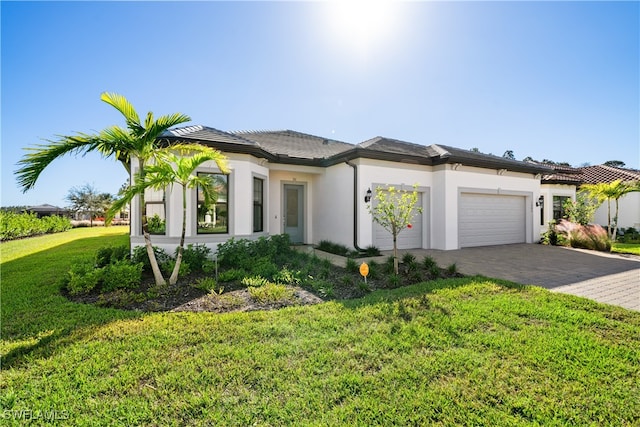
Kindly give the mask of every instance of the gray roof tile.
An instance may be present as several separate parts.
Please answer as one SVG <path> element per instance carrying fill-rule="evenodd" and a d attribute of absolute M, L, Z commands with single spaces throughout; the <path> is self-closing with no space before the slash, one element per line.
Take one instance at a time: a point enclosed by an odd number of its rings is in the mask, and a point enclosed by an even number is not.
<path fill-rule="evenodd" d="M 233 134 L 255 142 L 266 151 L 275 155 L 304 159 L 326 159 L 355 148 L 352 144 L 302 133 L 290 130 L 279 130 L 277 131 L 245 131 L 235 132 Z"/>

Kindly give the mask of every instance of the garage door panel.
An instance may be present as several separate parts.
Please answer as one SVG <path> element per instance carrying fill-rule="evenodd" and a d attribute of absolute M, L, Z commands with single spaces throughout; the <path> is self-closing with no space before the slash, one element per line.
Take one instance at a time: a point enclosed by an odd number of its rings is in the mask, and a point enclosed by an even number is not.
<path fill-rule="evenodd" d="M 525 196 L 511 196 L 468 193 L 462 193 L 460 198 L 459 215 L 459 239 L 461 247 L 482 246 L 517 243 L 525 242 Z"/>

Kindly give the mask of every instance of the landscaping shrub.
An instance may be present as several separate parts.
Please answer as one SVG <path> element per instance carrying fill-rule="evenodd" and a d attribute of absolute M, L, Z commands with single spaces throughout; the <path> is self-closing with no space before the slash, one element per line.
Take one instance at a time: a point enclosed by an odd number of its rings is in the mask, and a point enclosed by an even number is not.
<path fill-rule="evenodd" d="M 579 224 L 572 223 L 565 220 L 561 220 L 553 227 L 557 235 L 558 245 L 565 242 L 572 247 L 579 248 L 602 251 L 609 251 L 611 247 L 611 243 L 609 239 L 606 231 L 602 226 L 593 224 L 584 226 Z"/>
<path fill-rule="evenodd" d="M 629 227 L 624 230 L 623 231 L 622 236 L 617 239 L 619 242 L 624 243 L 640 243 L 640 232 L 633 227 Z"/>
<path fill-rule="evenodd" d="M 435 260 L 431 257 L 429 256 L 425 256 L 423 260 L 423 265 L 425 269 L 430 270 L 433 266 L 437 266 L 437 264 Z"/>
<path fill-rule="evenodd" d="M 171 259 L 160 264 L 161 271 L 167 276 L 170 276 L 175 268 L 176 260 Z M 183 277 L 191 273 L 191 268 L 189 264 L 183 261 L 181 261 L 179 269 L 179 277 Z"/>
<path fill-rule="evenodd" d="M 247 268 L 252 274 L 264 277 L 271 280 L 279 271 L 279 267 L 275 263 L 271 261 L 271 258 L 267 257 L 261 257 L 255 261 L 252 265 L 248 266 Z"/>
<path fill-rule="evenodd" d="M 368 246 L 364 249 L 364 255 L 371 257 L 376 256 L 380 256 L 381 254 L 380 250 L 376 247 L 372 245 Z"/>
<path fill-rule="evenodd" d="M 143 271 L 149 272 L 151 269 L 150 262 L 144 245 L 135 247 L 131 256 L 131 260 L 133 264 L 143 263 Z M 161 248 L 153 246 L 153 250 L 155 254 L 158 264 L 161 265 L 172 258 Z"/>
<path fill-rule="evenodd" d="M 128 289 L 137 288 L 140 284 L 142 276 L 143 267 L 142 263 L 133 264 L 127 261 L 122 261 L 109 265 L 103 269 L 101 291 L 108 292 L 119 288 Z"/>
<path fill-rule="evenodd" d="M 359 271 L 360 264 L 359 264 L 352 258 L 348 258 L 346 261 L 345 269 L 350 272 L 355 273 Z"/>
<path fill-rule="evenodd" d="M 453 263 L 447 267 L 447 271 L 450 275 L 454 275 L 458 273 L 458 271 L 456 263 Z"/>
<path fill-rule="evenodd" d="M 205 278 L 200 278 L 195 281 L 196 282 L 191 284 L 192 287 L 203 290 L 207 292 L 211 292 L 222 293 L 223 287 L 219 286 L 215 279 L 211 277 L 203 277 Z"/>
<path fill-rule="evenodd" d="M 58 216 L 51 216 L 40 218 L 34 213 L 24 213 L 20 214 L 7 211 L 0 211 L 0 240 L 4 241 L 34 236 L 43 234 L 61 232 L 66 231 L 72 228 L 70 219 Z"/>
<path fill-rule="evenodd" d="M 244 286 L 251 287 L 260 287 L 265 285 L 270 282 L 266 279 L 260 276 L 252 276 L 250 277 L 244 277 L 241 281 L 241 282 Z"/>
<path fill-rule="evenodd" d="M 312 289 L 322 297 L 325 298 L 330 298 L 334 296 L 334 287 L 332 283 L 328 281 L 324 280 L 313 280 L 310 284 Z"/>
<path fill-rule="evenodd" d="M 182 261 L 188 263 L 190 267 L 192 272 L 198 272 L 203 271 L 204 267 L 209 260 L 209 257 L 211 253 L 211 249 L 205 245 L 201 244 L 192 245 L 194 244 L 190 244 L 183 250 Z M 175 255 L 177 257 L 178 248 L 176 248 Z"/>
<path fill-rule="evenodd" d="M 273 280 L 276 284 L 292 285 L 296 285 L 300 284 L 303 274 L 299 271 L 295 272 L 284 266 L 281 270 L 274 275 Z"/>
<path fill-rule="evenodd" d="M 274 303 L 291 300 L 294 295 L 294 290 L 283 285 L 281 285 L 270 282 L 258 287 L 249 287 L 248 289 L 249 293 L 254 300 L 260 303 Z"/>
<path fill-rule="evenodd" d="M 230 239 L 226 242 L 219 245 L 217 251 L 217 256 L 221 267 L 238 268 L 243 268 L 249 270 L 258 258 L 266 258 L 275 263 L 286 263 L 287 259 L 293 256 L 294 252 L 291 248 L 291 244 L 288 234 L 265 237 L 261 237 L 253 242 L 246 239 L 235 240 L 234 238 Z"/>
<path fill-rule="evenodd" d="M 318 243 L 317 249 L 326 252 L 346 257 L 351 253 L 350 249 L 344 245 L 336 243 L 327 240 L 323 240 Z"/>
<path fill-rule="evenodd" d="M 108 247 L 103 247 L 99 249 L 96 253 L 95 260 L 95 267 L 100 268 L 107 266 L 107 265 L 116 263 L 120 261 L 127 260 L 130 258 L 130 252 L 128 246 L 122 245 L 124 246 Z"/>
<path fill-rule="evenodd" d="M 95 289 L 101 281 L 103 271 L 100 269 L 96 269 L 92 260 L 86 259 L 73 263 L 68 272 L 65 281 L 65 286 L 70 295 L 76 295 L 85 294 Z"/>
<path fill-rule="evenodd" d="M 242 280 L 247 274 L 246 270 L 240 269 L 230 269 L 220 273 L 218 276 L 218 280 L 221 282 L 229 282 Z"/>

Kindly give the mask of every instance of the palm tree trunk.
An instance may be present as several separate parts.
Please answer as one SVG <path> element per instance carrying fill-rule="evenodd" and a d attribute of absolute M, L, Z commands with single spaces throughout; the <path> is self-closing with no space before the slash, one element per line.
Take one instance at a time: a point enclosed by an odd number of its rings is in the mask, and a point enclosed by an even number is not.
<path fill-rule="evenodd" d="M 611 198 L 607 199 L 608 207 L 608 221 L 607 230 L 608 234 L 610 237 L 611 239 L 611 199 L 609 199 Z"/>
<path fill-rule="evenodd" d="M 183 201 L 182 224 L 181 237 L 179 245 L 174 268 L 169 280 L 169 284 L 173 285 L 177 283 L 180 268 L 183 252 L 185 238 L 186 232 L 186 213 L 187 209 L 186 196 L 186 185 L 183 184 L 182 193 L 183 191 Z"/>
<path fill-rule="evenodd" d="M 140 194 L 140 212 L 142 229 L 146 250 L 150 263 L 156 285 L 160 286 L 166 283 L 157 261 L 148 229 L 144 192 Z M 140 160 L 140 173 L 141 179 L 144 179 L 144 169 L 142 160 Z"/>
<path fill-rule="evenodd" d="M 614 223 L 614 227 L 611 238 L 612 241 L 615 241 L 617 237 L 618 219 L 618 212 L 619 206 L 618 202 L 619 200 L 617 197 L 615 200 L 615 210 Z"/>

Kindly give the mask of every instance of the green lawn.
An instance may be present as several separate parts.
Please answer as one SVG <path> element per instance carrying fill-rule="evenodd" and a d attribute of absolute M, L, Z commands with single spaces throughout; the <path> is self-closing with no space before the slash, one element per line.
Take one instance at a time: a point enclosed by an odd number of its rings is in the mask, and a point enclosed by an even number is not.
<path fill-rule="evenodd" d="M 640 313 L 534 288 L 479 277 L 433 281 L 389 291 L 376 291 L 362 299 L 283 309 L 278 311 L 225 314 L 193 313 L 134 313 L 70 303 L 59 295 L 55 280 L 74 259 L 105 245 L 126 243 L 126 236 L 120 229 L 79 229 L 62 235 L 39 237 L 37 244 L 29 241 L 2 243 L 2 371 L 0 379 L 0 413 L 9 425 L 23 425 L 25 417 L 37 418 L 35 424 L 47 424 L 46 417 L 59 417 L 58 425 L 431 425 L 638 425 L 640 421 Z"/>
<path fill-rule="evenodd" d="M 632 254 L 640 256 L 640 243 L 613 243 L 611 250 L 612 252 Z"/>

